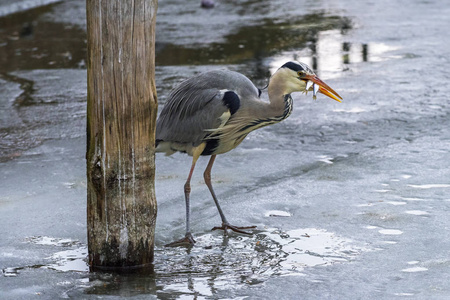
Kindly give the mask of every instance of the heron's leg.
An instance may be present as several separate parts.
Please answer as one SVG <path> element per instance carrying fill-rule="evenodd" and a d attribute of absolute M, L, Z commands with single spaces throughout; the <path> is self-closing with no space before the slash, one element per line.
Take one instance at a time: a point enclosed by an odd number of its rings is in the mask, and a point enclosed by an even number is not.
<path fill-rule="evenodd" d="M 192 235 L 190 231 L 190 196 L 191 188 L 190 183 L 195 166 L 197 160 L 193 160 L 189 174 L 189 175 L 186 182 L 184 186 L 185 201 L 186 209 L 186 237 L 189 236 L 189 238 L 193 240 Z"/>
<path fill-rule="evenodd" d="M 190 183 L 197 159 L 194 159 L 192 163 L 190 171 L 186 182 L 184 186 L 185 201 L 186 209 L 186 232 L 185 237 L 180 240 L 167 244 L 165 245 L 170 247 L 181 246 L 186 246 L 193 245 L 195 242 L 192 235 L 190 231 L 190 192 L 191 190 Z"/>
<path fill-rule="evenodd" d="M 216 157 L 216 155 L 212 155 L 206 168 L 204 174 L 204 179 L 207 186 L 212 196 L 222 220 L 222 226 L 220 227 L 215 227 L 211 230 L 222 229 L 225 233 L 227 233 L 227 229 L 230 229 L 236 232 L 242 233 L 245 234 L 251 234 L 242 230 L 243 229 L 247 229 L 256 228 L 256 226 L 239 227 L 231 225 L 227 220 L 222 210 L 218 200 L 213 189 L 211 182 L 211 170 Z"/>
<path fill-rule="evenodd" d="M 216 157 L 216 155 L 212 155 L 204 172 L 204 179 L 207 186 L 212 196 L 217 208 L 223 223 L 228 223 L 219 203 L 219 202 L 216 196 L 211 183 L 211 170 Z"/>
<path fill-rule="evenodd" d="M 190 196 L 191 188 L 190 183 L 196 163 L 200 155 L 203 151 L 205 147 L 205 143 L 193 149 L 193 159 L 192 163 L 188 177 L 184 186 L 185 201 L 186 207 L 186 232 L 185 237 L 180 240 L 167 244 L 165 245 L 170 247 L 181 246 L 192 246 L 195 242 L 195 241 L 190 231 Z"/>

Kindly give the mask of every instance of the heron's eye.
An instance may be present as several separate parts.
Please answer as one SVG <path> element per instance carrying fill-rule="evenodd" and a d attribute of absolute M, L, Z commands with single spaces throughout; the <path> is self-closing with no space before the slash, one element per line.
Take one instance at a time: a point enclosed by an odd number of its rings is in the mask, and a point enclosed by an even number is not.
<path fill-rule="evenodd" d="M 298 71 L 297 74 L 299 77 L 304 77 L 305 76 L 305 72 L 303 71 Z"/>

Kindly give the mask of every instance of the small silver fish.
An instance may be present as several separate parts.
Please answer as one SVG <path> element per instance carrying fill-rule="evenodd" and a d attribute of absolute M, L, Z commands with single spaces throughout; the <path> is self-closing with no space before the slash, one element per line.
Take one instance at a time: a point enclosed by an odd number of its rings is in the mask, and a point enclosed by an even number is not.
<path fill-rule="evenodd" d="M 319 88 L 319 85 L 315 84 L 313 84 L 313 99 L 316 100 L 316 95 L 319 90 L 320 86 Z"/>

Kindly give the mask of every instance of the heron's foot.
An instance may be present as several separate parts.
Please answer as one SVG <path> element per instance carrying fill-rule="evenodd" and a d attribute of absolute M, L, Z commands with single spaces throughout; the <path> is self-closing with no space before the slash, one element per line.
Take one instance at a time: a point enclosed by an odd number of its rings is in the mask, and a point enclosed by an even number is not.
<path fill-rule="evenodd" d="M 191 233 L 186 233 L 185 237 L 179 240 L 165 245 L 167 247 L 192 247 L 195 243 L 196 242 L 193 237 Z"/>
<path fill-rule="evenodd" d="M 214 230 L 224 230 L 224 233 L 227 234 L 227 230 L 229 229 L 235 232 L 242 233 L 240 234 L 252 235 L 252 233 L 242 230 L 245 229 L 252 229 L 258 227 L 256 226 L 250 226 L 242 227 L 234 226 L 228 223 L 222 223 L 222 226 L 220 227 L 215 227 L 211 229 Z"/>

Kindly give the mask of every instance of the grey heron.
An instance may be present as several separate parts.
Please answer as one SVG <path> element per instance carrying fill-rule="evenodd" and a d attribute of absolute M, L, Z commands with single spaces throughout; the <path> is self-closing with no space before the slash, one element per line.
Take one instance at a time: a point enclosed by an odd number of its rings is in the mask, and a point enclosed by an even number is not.
<path fill-rule="evenodd" d="M 256 129 L 282 121 L 290 115 L 293 107 L 293 100 L 290 94 L 294 92 L 303 92 L 312 91 L 315 100 L 317 91 L 339 102 L 342 97 L 315 75 L 313 71 L 304 63 L 293 61 L 285 63 L 270 78 L 267 86 L 269 102 L 260 100 L 261 92 L 246 76 L 239 73 L 227 70 L 216 70 L 203 73 L 188 79 L 183 82 L 171 92 L 157 121 L 156 134 L 156 151 L 170 155 L 176 152 L 184 152 L 192 157 L 192 164 L 184 188 L 186 207 L 186 236 L 180 240 L 166 246 L 194 245 L 195 241 L 190 230 L 190 182 L 197 161 L 200 156 L 210 156 L 209 162 L 204 172 L 204 180 L 211 194 L 222 220 L 223 225 L 212 229 L 232 230 L 239 233 L 249 234 L 243 229 L 255 228 L 257 226 L 240 227 L 231 225 L 226 218 L 221 208 L 211 183 L 211 171 L 216 155 L 225 153 L 237 147 L 249 133 Z"/>

